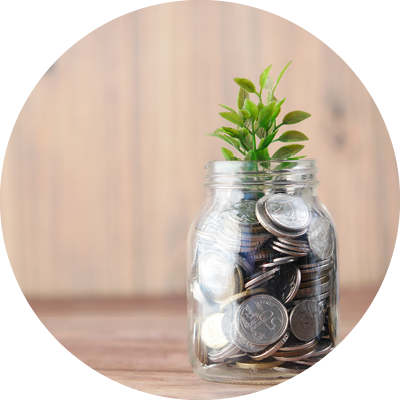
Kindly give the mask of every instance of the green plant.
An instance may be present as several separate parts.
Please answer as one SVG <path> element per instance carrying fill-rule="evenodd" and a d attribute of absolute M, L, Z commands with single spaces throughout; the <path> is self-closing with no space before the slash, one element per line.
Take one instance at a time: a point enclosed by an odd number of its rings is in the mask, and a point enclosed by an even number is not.
<path fill-rule="evenodd" d="M 228 111 L 218 113 L 225 119 L 234 124 L 237 128 L 225 127 L 219 128 L 207 135 L 220 138 L 228 143 L 240 152 L 245 157 L 241 158 L 235 157 L 232 151 L 223 147 L 221 149 L 226 160 L 264 161 L 273 160 L 296 160 L 307 156 L 294 156 L 303 149 L 305 145 L 291 144 L 280 147 L 271 157 L 268 148 L 273 142 L 298 142 L 308 140 L 306 135 L 296 130 L 288 130 L 275 139 L 280 127 L 295 124 L 306 119 L 312 115 L 302 111 L 292 111 L 284 116 L 281 123 L 277 125 L 276 120 L 280 113 L 283 104 L 286 98 L 279 101 L 275 96 L 275 90 L 282 76 L 291 62 L 289 62 L 281 72 L 275 82 L 269 75 L 272 64 L 263 71 L 259 79 L 260 89 L 258 93 L 255 86 L 250 80 L 243 78 L 233 78 L 240 87 L 237 102 L 237 111 L 227 106 L 219 104 Z M 258 96 L 258 104 L 250 100 L 250 93 Z M 267 92 L 266 104 L 264 105 L 262 98 L 263 90 Z"/>

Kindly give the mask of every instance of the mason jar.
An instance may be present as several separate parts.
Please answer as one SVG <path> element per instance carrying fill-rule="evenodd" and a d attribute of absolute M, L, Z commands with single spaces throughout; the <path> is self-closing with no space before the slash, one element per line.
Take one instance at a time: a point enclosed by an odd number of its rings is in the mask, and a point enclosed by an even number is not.
<path fill-rule="evenodd" d="M 190 228 L 188 246 L 187 280 L 189 355 L 194 372 L 202 379 L 228 383 L 253 384 L 275 384 L 298 374 L 316 363 L 333 349 L 339 341 L 338 320 L 339 291 L 338 284 L 338 253 L 335 227 L 327 209 L 317 196 L 316 161 L 312 159 L 290 161 L 217 161 L 208 163 L 206 177 L 207 197 Z"/>

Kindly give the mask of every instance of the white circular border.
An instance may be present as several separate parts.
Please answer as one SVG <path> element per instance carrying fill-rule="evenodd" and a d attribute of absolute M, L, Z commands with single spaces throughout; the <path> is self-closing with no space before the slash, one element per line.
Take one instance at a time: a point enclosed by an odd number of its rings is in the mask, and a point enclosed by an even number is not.
<path fill-rule="evenodd" d="M 115 18 L 138 9 L 168 1 L 52 0 L 2 0 L 0 17 L 0 158 L 2 166 L 10 134 L 24 103 L 37 83 L 46 71 L 66 50 L 91 31 Z M 75 358 L 47 331 L 28 305 L 16 281 L 9 262 L 1 232 L 0 249 L 0 313 L 2 320 L 0 332 L 0 397 L 6 399 L 105 399 L 116 398 L 120 400 L 135 398 L 149 399 L 155 396 L 133 390 L 110 380 L 99 374 Z M 317 0 L 257 0 L 232 2 L 256 7 L 278 15 L 302 27 L 320 39 L 339 55 L 353 70 L 364 84 L 376 103 L 389 130 L 397 159 L 399 151 L 399 138 L 397 121 L 400 87 L 398 75 L 399 61 L 398 40 L 400 33 L 398 18 L 398 2 L 391 0 L 372 1 L 368 0 L 339 0 L 328 2 Z M 309 400 L 310 396 L 327 399 L 348 398 L 355 395 L 362 399 L 394 398 L 388 394 L 397 393 L 397 369 L 394 363 L 399 357 L 399 348 L 381 353 L 374 351 L 376 341 L 390 342 L 399 330 L 398 317 L 395 313 L 394 298 L 400 278 L 399 267 L 399 247 L 397 242 L 392 261 L 379 293 L 365 316 L 347 338 L 336 350 L 310 370 L 285 383 L 264 391 L 245 396 L 254 399 L 264 399 L 266 395 Z M 390 337 L 382 337 L 382 327 L 390 333 Z"/>

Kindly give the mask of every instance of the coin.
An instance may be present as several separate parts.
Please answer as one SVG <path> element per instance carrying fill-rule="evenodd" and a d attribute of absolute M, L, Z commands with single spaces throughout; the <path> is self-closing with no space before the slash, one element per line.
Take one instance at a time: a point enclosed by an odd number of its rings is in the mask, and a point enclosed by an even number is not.
<path fill-rule="evenodd" d="M 281 252 L 281 253 L 290 255 L 296 257 L 300 257 L 305 256 L 309 253 L 293 251 L 283 248 L 279 247 L 275 245 L 271 245 L 272 248 L 277 251 Z"/>
<path fill-rule="evenodd" d="M 268 295 L 260 294 L 251 297 L 243 301 L 237 310 L 234 323 L 236 329 L 244 338 L 257 345 L 266 345 L 277 342 L 283 336 L 287 329 L 288 325 L 288 317 L 286 309 L 278 300 L 273 297 Z"/>
<path fill-rule="evenodd" d="M 226 337 L 223 332 L 221 323 L 224 315 L 223 313 L 215 313 L 208 317 L 204 322 L 202 326 L 201 333 L 201 338 L 203 342 L 207 345 L 207 347 L 215 349 L 219 349 L 225 346 L 229 343 Z"/>
<path fill-rule="evenodd" d="M 298 299 L 318 296 L 322 294 L 324 294 L 329 291 L 330 287 L 330 284 L 331 283 L 327 282 L 323 284 L 310 287 L 299 289 L 297 293 L 295 298 Z"/>
<path fill-rule="evenodd" d="M 278 342 L 268 347 L 262 353 L 253 355 L 249 355 L 249 357 L 253 360 L 258 361 L 267 358 L 271 356 L 279 350 L 285 343 L 288 339 L 290 335 L 290 331 L 287 331 Z"/>
<path fill-rule="evenodd" d="M 258 370 L 271 369 L 275 367 L 277 367 L 283 364 L 283 362 L 275 361 L 265 362 L 261 362 L 250 361 L 246 362 L 237 362 L 236 365 L 238 368 L 245 369 Z"/>
<path fill-rule="evenodd" d="M 291 264 L 287 264 L 280 267 L 279 271 L 277 274 L 277 296 L 278 300 L 284 304 L 290 301 L 295 297 L 297 292 L 298 292 L 301 280 L 301 274 L 299 268 Z"/>
<path fill-rule="evenodd" d="M 322 307 L 315 301 L 309 300 L 305 300 L 300 303 L 291 311 L 290 318 L 290 327 L 291 331 L 299 340 L 308 341 L 318 336 L 321 331 L 324 324 L 324 313 Z"/>
<path fill-rule="evenodd" d="M 259 221 L 264 228 L 268 231 L 274 235 L 278 237 L 285 237 L 283 238 L 289 237 L 291 238 L 300 236 L 307 232 L 307 228 L 300 231 L 291 231 L 282 229 L 278 226 L 273 223 L 268 216 L 265 207 L 265 203 L 268 197 L 269 196 L 265 196 L 257 202 L 256 209 L 256 214 Z"/>
<path fill-rule="evenodd" d="M 325 276 L 332 270 L 333 266 L 332 264 L 329 264 L 325 266 L 320 268 L 313 268 L 307 269 L 305 270 L 301 269 L 302 278 L 302 282 L 324 277 Z"/>
<path fill-rule="evenodd" d="M 291 356 L 293 357 L 285 356 L 278 356 L 274 355 L 273 358 L 276 360 L 285 362 L 302 360 L 303 358 L 307 358 L 308 355 L 312 355 L 314 351 L 315 350 L 311 350 L 311 351 L 305 354 L 303 354 L 299 356 Z"/>
<path fill-rule="evenodd" d="M 308 236 L 309 245 L 312 251 L 319 259 L 323 260 L 328 258 L 332 256 L 334 247 L 334 234 L 333 229 L 331 225 L 328 220 L 321 216 L 316 217 L 318 218 L 313 218 L 310 224 Z"/>
<path fill-rule="evenodd" d="M 285 257 L 283 258 L 277 258 L 272 262 L 268 263 L 264 263 L 260 265 L 260 269 L 261 267 L 264 271 L 271 270 L 271 268 L 275 268 L 275 267 L 287 264 L 295 261 L 297 259 L 290 257 Z M 281 260 L 279 261 L 274 261 L 276 260 Z"/>
<path fill-rule="evenodd" d="M 307 203 L 300 197 L 283 194 L 275 194 L 267 197 L 265 204 L 265 210 L 271 221 L 282 229 L 292 231 L 300 231 L 308 227 L 311 217 L 310 209 Z"/>
<path fill-rule="evenodd" d="M 324 304 L 324 300 L 330 297 L 330 291 L 327 292 L 322 294 L 318 296 L 309 297 L 305 299 L 306 298 L 297 299 L 293 300 L 285 305 L 289 308 L 293 307 L 293 308 L 301 303 L 306 300 L 314 301 L 317 302 L 323 309 Z"/>
<path fill-rule="evenodd" d="M 291 335 L 285 344 L 280 350 L 281 351 L 292 351 L 308 349 L 313 348 L 317 343 L 317 339 L 315 338 L 311 340 L 306 342 L 302 341 L 299 341 L 296 337 L 292 336 Z"/>
<path fill-rule="evenodd" d="M 312 357 L 319 357 L 327 355 L 333 348 L 333 342 L 328 339 L 321 339 L 321 340 L 316 347 Z"/>
<path fill-rule="evenodd" d="M 284 243 L 279 242 L 281 241 L 273 240 L 271 243 L 277 247 L 281 248 L 279 249 L 284 249 L 295 252 L 299 252 L 308 254 L 310 251 L 309 247 L 298 246 L 294 246 Z"/>
<path fill-rule="evenodd" d="M 308 367 L 301 365 L 300 365 L 293 363 L 286 363 L 281 366 L 274 367 L 273 370 L 284 373 L 290 373 L 297 374 L 302 372 L 309 368 Z"/>
<path fill-rule="evenodd" d="M 309 244 L 308 241 L 299 239 L 280 238 L 277 238 L 278 241 L 282 243 L 290 245 L 296 247 L 300 247 L 309 248 Z"/>
<path fill-rule="evenodd" d="M 201 254 L 198 261 L 199 277 L 199 282 L 203 292 L 207 297 L 216 302 L 221 302 L 234 294 L 237 286 L 235 281 L 235 277 L 234 273 L 235 269 L 235 264 L 225 252 L 213 250 L 209 250 Z"/>
<path fill-rule="evenodd" d="M 326 275 L 321 278 L 303 282 L 300 285 L 300 289 L 309 287 L 316 286 L 326 283 L 330 281 L 330 279 L 329 275 Z"/>
<path fill-rule="evenodd" d="M 275 277 L 275 273 L 279 270 L 279 268 L 276 268 L 269 270 L 266 272 L 262 272 L 255 275 L 257 276 L 250 277 L 250 280 L 246 283 L 245 284 L 245 289 L 253 289 L 265 283 L 269 280 Z"/>
<path fill-rule="evenodd" d="M 217 362 L 222 362 L 227 358 L 232 357 L 241 351 L 240 350 L 240 349 L 233 344 L 229 344 L 223 348 L 219 350 L 215 350 L 209 353 L 208 356 L 210 360 L 210 361 Z"/>

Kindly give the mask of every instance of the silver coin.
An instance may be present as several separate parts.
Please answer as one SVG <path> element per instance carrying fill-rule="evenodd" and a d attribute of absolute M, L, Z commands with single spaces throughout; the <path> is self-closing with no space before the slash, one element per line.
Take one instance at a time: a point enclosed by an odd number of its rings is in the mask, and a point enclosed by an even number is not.
<path fill-rule="evenodd" d="M 324 324 L 324 313 L 322 307 L 316 301 L 310 300 L 305 300 L 295 306 L 290 315 L 290 329 L 294 336 L 300 340 L 308 341 L 318 336 L 321 331 Z"/>
<path fill-rule="evenodd" d="M 332 270 L 333 266 L 334 265 L 330 264 L 321 268 L 309 269 L 305 270 L 301 269 L 302 279 L 303 282 L 324 277 L 325 276 Z"/>
<path fill-rule="evenodd" d="M 319 285 L 306 288 L 299 289 L 297 293 L 295 298 L 298 299 L 318 296 L 326 293 L 329 292 L 330 288 L 330 282 L 326 282 L 326 283 Z"/>
<path fill-rule="evenodd" d="M 240 352 L 240 350 L 237 346 L 232 343 L 230 344 L 229 344 L 225 347 L 219 350 L 214 350 L 208 354 L 210 361 L 217 362 L 222 362 L 227 358 L 231 357 Z"/>
<path fill-rule="evenodd" d="M 309 248 L 309 244 L 308 241 L 304 240 L 297 239 L 279 238 L 277 238 L 278 241 L 282 243 L 297 247 L 302 247 Z"/>
<path fill-rule="evenodd" d="M 328 220 L 321 216 L 316 217 L 318 218 L 313 218 L 310 224 L 308 234 L 308 239 L 310 248 L 317 257 L 322 260 L 326 259 L 332 256 L 334 248 L 334 234 L 333 229 L 331 225 Z"/>
<path fill-rule="evenodd" d="M 278 342 L 268 347 L 262 353 L 253 355 L 249 355 L 249 357 L 253 360 L 258 361 L 267 358 L 271 356 L 283 346 L 288 339 L 290 335 L 290 331 L 287 331 Z"/>
<path fill-rule="evenodd" d="M 330 281 L 330 279 L 329 275 L 325 275 L 324 277 L 308 281 L 300 283 L 300 289 L 309 287 L 316 286 L 326 283 Z"/>
<path fill-rule="evenodd" d="M 314 301 L 318 303 L 323 309 L 327 305 L 323 302 L 328 298 L 330 297 L 330 291 L 327 292 L 322 294 L 318 296 L 310 297 L 306 299 L 296 299 L 286 304 L 286 307 L 290 308 L 293 307 L 293 308 L 302 302 L 306 300 Z"/>
<path fill-rule="evenodd" d="M 292 362 L 296 361 L 301 360 L 304 358 L 306 358 L 311 355 L 313 354 L 314 350 L 311 350 L 311 351 L 303 355 L 291 357 L 289 356 L 278 356 L 274 355 L 273 358 L 278 361 L 288 362 Z"/>
<path fill-rule="evenodd" d="M 199 272 L 199 281 L 202 291 L 207 297 L 216 302 L 221 302 L 234 294 L 236 290 L 235 270 L 236 266 L 227 254 L 221 251 L 210 250 L 203 253 L 199 256 L 198 266 Z"/>
<path fill-rule="evenodd" d="M 237 331 L 245 338 L 256 345 L 266 345 L 277 342 L 283 336 L 287 329 L 288 325 L 288 317 L 286 309 L 278 300 L 271 296 L 260 294 L 249 298 L 243 301 L 236 312 L 234 323 Z"/>
<path fill-rule="evenodd" d="M 287 245 L 289 244 L 279 242 L 279 241 L 276 240 L 272 242 L 275 246 L 289 250 L 295 252 L 299 252 L 308 254 L 310 251 L 309 247 L 297 246 Z"/>
<path fill-rule="evenodd" d="M 311 213 L 308 204 L 300 197 L 283 194 L 273 194 L 275 195 L 268 196 L 265 203 L 266 212 L 272 222 L 276 225 L 283 229 L 291 231 L 299 231 L 308 227 L 311 219 Z"/>
<path fill-rule="evenodd" d="M 271 245 L 272 248 L 277 251 L 281 252 L 281 253 L 290 255 L 294 257 L 299 257 L 306 256 L 308 253 L 294 251 L 288 250 L 284 248 L 279 247 L 275 245 Z"/>
<path fill-rule="evenodd" d="M 322 339 L 317 345 L 312 356 L 313 357 L 323 357 L 329 353 L 333 350 L 333 344 L 330 340 L 326 339 Z"/>
<path fill-rule="evenodd" d="M 282 229 L 273 223 L 268 216 L 265 207 L 265 203 L 267 199 L 266 195 L 257 202 L 256 209 L 256 214 L 259 221 L 264 228 L 269 232 L 278 237 L 285 237 L 283 238 L 289 237 L 291 238 L 300 236 L 307 232 L 307 227 L 303 230 L 299 231 L 291 231 Z"/>
<path fill-rule="evenodd" d="M 269 246 L 260 249 L 254 252 L 253 252 L 246 254 L 246 259 L 251 262 L 259 262 L 267 260 L 267 261 L 271 261 L 278 256 L 278 253 L 270 248 Z"/>
<path fill-rule="evenodd" d="M 314 263 L 304 264 L 298 264 L 299 268 L 303 269 L 307 269 L 314 268 L 323 267 L 328 265 L 332 262 L 332 258 L 328 258 L 328 259 L 318 262 Z"/>
<path fill-rule="evenodd" d="M 301 280 L 301 274 L 299 268 L 293 265 L 289 264 L 287 265 L 281 266 L 277 275 L 277 296 L 278 300 L 285 304 L 293 299 L 296 295 L 299 289 L 300 284 Z"/>
<path fill-rule="evenodd" d="M 291 335 L 285 344 L 280 350 L 281 352 L 286 351 L 288 352 L 300 350 L 304 350 L 314 348 L 317 342 L 317 339 L 315 338 L 311 340 L 306 342 L 302 341 L 299 341 L 296 337 L 292 336 Z"/>
<path fill-rule="evenodd" d="M 290 257 L 284 257 L 280 258 L 275 258 L 272 262 L 266 263 L 261 264 L 260 267 L 261 268 L 265 270 L 268 269 L 276 267 L 282 265 L 288 264 L 293 262 L 296 261 L 296 258 Z"/>
<path fill-rule="evenodd" d="M 266 272 L 262 272 L 258 274 L 254 278 L 250 277 L 250 280 L 246 283 L 245 284 L 245 289 L 253 289 L 265 283 L 269 280 L 274 278 L 275 277 L 275 273 L 279 270 L 279 268 L 275 268 Z"/>

